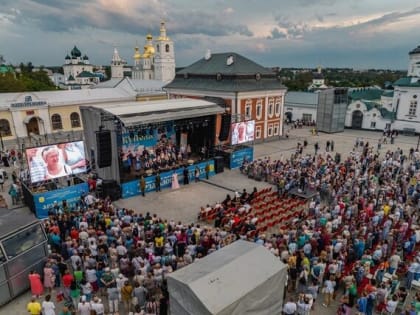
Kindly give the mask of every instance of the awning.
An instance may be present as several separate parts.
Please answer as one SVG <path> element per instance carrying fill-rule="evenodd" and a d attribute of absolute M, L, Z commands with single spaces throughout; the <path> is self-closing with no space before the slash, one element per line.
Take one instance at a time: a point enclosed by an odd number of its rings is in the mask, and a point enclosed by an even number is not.
<path fill-rule="evenodd" d="M 23 121 L 26 125 L 27 124 L 31 121 L 30 120 L 34 118 L 37 119 L 37 120 L 42 122 L 43 121 L 42 118 L 38 117 L 40 116 L 33 115 L 29 115 L 25 117 Z"/>
<path fill-rule="evenodd" d="M 155 123 L 173 120 L 177 120 L 191 118 L 199 117 L 224 113 L 225 111 L 222 107 L 216 105 L 208 107 L 174 111 L 170 111 L 158 113 L 146 114 L 144 113 L 139 115 L 126 117 L 122 116 L 118 117 L 125 126 L 126 127 L 134 126 L 140 124 L 144 124 Z"/>

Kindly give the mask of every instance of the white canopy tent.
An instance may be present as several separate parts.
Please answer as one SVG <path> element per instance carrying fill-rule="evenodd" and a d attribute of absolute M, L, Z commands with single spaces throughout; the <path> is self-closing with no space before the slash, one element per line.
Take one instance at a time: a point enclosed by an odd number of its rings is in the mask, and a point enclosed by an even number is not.
<path fill-rule="evenodd" d="M 250 242 L 239 240 L 226 247 L 171 274 L 167 277 L 170 302 L 170 310 L 172 315 L 205 315 L 209 314 L 216 315 L 241 315 L 245 314 L 266 315 L 281 314 L 281 310 L 287 274 L 287 266 L 264 247 Z"/>

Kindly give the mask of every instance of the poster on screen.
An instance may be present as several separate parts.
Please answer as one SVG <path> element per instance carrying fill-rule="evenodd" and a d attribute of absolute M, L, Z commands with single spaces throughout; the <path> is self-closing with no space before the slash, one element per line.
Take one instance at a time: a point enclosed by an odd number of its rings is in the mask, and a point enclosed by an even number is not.
<path fill-rule="evenodd" d="M 246 121 L 237 123 L 233 123 L 231 127 L 232 132 L 231 139 L 231 145 L 235 145 L 244 143 L 255 140 L 254 139 L 255 124 L 255 120 L 249 120 L 251 121 Z"/>

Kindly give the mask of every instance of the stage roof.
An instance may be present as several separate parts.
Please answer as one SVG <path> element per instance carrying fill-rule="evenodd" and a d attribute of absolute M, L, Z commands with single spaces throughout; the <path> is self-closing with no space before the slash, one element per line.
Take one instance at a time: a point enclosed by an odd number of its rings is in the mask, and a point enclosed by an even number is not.
<path fill-rule="evenodd" d="M 101 110 L 106 114 L 115 116 L 127 127 L 143 124 L 162 122 L 170 120 L 175 120 L 213 115 L 225 112 L 224 108 L 214 103 L 199 99 L 193 99 L 184 98 L 180 99 L 173 99 L 144 102 L 125 102 L 108 104 L 94 105 L 88 106 L 100 110 Z"/>

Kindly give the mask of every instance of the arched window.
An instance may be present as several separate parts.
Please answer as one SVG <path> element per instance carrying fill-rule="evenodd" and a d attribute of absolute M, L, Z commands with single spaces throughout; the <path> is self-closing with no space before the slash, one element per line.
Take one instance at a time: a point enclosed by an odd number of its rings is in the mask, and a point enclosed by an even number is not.
<path fill-rule="evenodd" d="M 157 49 L 158 54 L 160 51 L 160 45 L 156 45 L 158 46 L 156 47 Z"/>
<path fill-rule="evenodd" d="M 170 51 L 170 47 L 169 44 L 166 44 L 165 47 L 165 51 L 168 52 Z"/>
<path fill-rule="evenodd" d="M 0 119 L 0 131 L 2 136 L 10 136 L 12 135 L 10 127 L 10 124 L 8 120 L 6 119 Z"/>
<path fill-rule="evenodd" d="M 58 114 L 54 114 L 51 116 L 52 128 L 54 130 L 58 130 L 63 129 L 61 116 Z"/>
<path fill-rule="evenodd" d="M 80 119 L 80 115 L 76 112 L 72 112 L 74 113 L 71 113 L 70 118 L 71 122 L 71 126 L 72 128 L 76 128 L 81 127 Z"/>

